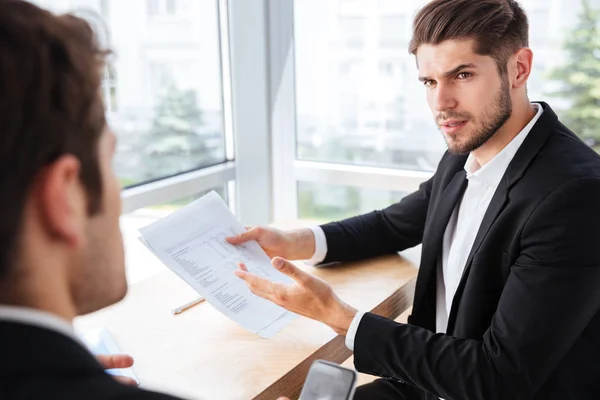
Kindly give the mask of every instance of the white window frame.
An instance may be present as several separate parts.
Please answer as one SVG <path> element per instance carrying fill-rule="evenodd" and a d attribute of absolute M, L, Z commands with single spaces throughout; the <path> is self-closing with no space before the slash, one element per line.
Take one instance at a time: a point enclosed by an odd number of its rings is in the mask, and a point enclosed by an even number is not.
<path fill-rule="evenodd" d="M 264 225 L 273 221 L 272 163 L 270 158 L 271 150 L 271 128 L 270 123 L 271 113 L 269 87 L 269 71 L 268 60 L 269 54 L 267 17 L 265 0 L 227 1 L 229 21 L 229 39 L 232 91 L 232 108 L 235 150 L 237 215 L 245 225 Z"/>
<path fill-rule="evenodd" d="M 123 191 L 124 213 L 155 204 L 171 201 L 222 185 L 228 185 L 230 204 L 245 225 L 262 225 L 277 221 L 297 220 L 298 216 L 297 203 L 297 183 L 301 181 L 408 192 L 416 190 L 421 183 L 433 175 L 429 172 L 414 171 L 334 163 L 296 160 L 296 113 L 294 33 L 294 0 L 250 0 L 238 1 L 218 0 L 221 41 L 221 52 L 224 122 L 227 163 L 144 184 Z"/>
<path fill-rule="evenodd" d="M 235 162 L 227 162 L 211 167 L 205 168 L 144 184 L 123 190 L 121 198 L 123 202 L 122 213 L 126 214 L 141 208 L 172 201 L 196 194 L 223 185 L 227 185 L 229 181 L 235 181 Z"/>

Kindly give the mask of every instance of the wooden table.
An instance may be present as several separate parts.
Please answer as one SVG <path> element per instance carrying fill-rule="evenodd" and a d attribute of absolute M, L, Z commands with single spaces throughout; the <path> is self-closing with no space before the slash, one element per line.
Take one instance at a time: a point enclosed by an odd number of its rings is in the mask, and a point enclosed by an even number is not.
<path fill-rule="evenodd" d="M 344 339 L 322 324 L 302 317 L 298 318 L 268 341 L 248 332 L 218 312 L 209 303 L 203 303 L 177 316 L 171 315 L 170 309 L 197 297 L 197 293 L 173 273 L 167 271 L 131 286 L 127 297 L 120 303 L 110 308 L 76 320 L 78 330 L 104 326 L 112 333 L 122 351 L 132 355 L 135 360 L 134 370 L 144 388 L 161 391 L 189 399 L 275 399 L 282 394 L 295 400 L 298 396 L 311 362 L 316 359 L 324 359 L 342 364 L 352 353 L 344 346 Z M 335 265 L 330 267 L 314 268 L 298 264 L 307 271 L 329 282 L 340 297 L 358 309 L 370 310 L 389 318 L 395 319 L 410 306 L 413 298 L 416 269 L 412 263 L 402 257 L 394 255 L 361 262 Z"/>

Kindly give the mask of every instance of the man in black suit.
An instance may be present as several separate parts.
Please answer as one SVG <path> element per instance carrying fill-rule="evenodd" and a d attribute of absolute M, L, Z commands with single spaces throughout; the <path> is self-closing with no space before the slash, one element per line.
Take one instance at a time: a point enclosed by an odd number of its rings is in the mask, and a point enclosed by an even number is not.
<path fill-rule="evenodd" d="M 528 46 L 528 22 L 523 10 L 514 0 L 433 0 L 416 14 L 410 51 L 414 54 L 430 108 L 449 148 L 433 177 L 421 185 L 420 189 L 389 208 L 311 229 L 283 232 L 258 226 L 229 241 L 236 244 L 255 239 L 274 258 L 273 265 L 297 280 L 295 285 L 272 284 L 247 272 L 242 264 L 237 273 L 255 293 L 297 313 L 323 322 L 345 337 L 353 352 L 357 370 L 385 378 L 359 388 L 355 398 L 477 400 L 512 399 L 600 399 L 600 158 L 560 122 L 548 103 L 530 103 L 525 89 L 534 57 Z M 351 261 L 399 251 L 423 243 L 412 314 L 407 325 L 358 311 L 339 299 L 327 284 L 299 269 L 284 259 L 311 259 L 316 262 Z"/>
<path fill-rule="evenodd" d="M 120 184 L 112 168 L 112 160 L 115 149 L 115 136 L 106 125 L 100 87 L 106 52 L 100 48 L 88 23 L 71 15 L 56 16 L 22 0 L 0 0 L 0 377 L 0 400 L 33 399 L 176 399 L 170 396 L 143 390 L 112 378 L 103 368 L 128 368 L 134 361 L 126 355 L 93 357 L 74 334 L 71 322 L 75 316 L 92 312 L 119 301 L 126 294 L 123 245 L 119 225 L 121 209 Z"/>
<path fill-rule="evenodd" d="M 120 184 L 111 166 L 115 145 L 115 136 L 106 125 L 100 87 L 106 52 L 99 47 L 88 24 L 72 15 L 57 16 L 24 1 L 16 0 L 0 0 L 0 359 L 0 399 L 7 399 L 126 399 L 175 399 L 169 396 L 145 391 L 112 378 L 103 369 L 129 367 L 134 361 L 128 356 L 93 357 L 75 335 L 71 323 L 75 316 L 92 312 L 121 300 L 126 292 L 123 245 L 119 227 L 120 204 Z"/>

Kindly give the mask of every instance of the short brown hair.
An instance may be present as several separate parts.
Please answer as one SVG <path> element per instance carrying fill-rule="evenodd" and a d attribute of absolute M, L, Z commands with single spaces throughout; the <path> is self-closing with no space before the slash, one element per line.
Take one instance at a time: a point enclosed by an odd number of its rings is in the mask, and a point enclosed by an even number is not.
<path fill-rule="evenodd" d="M 409 46 L 409 52 L 415 55 L 420 45 L 425 44 L 437 45 L 447 40 L 460 39 L 474 39 L 476 43 L 475 53 L 482 55 L 489 55 L 496 60 L 500 73 L 506 73 L 506 63 L 509 57 L 521 48 L 528 47 L 528 32 L 529 28 L 526 14 L 519 4 L 513 0 L 433 0 L 418 11 L 413 23 L 413 36 Z"/>
<path fill-rule="evenodd" d="M 34 181 L 42 169 L 64 154 L 73 154 L 80 162 L 80 179 L 87 193 L 89 213 L 99 210 L 102 190 L 98 156 L 98 140 L 106 124 L 103 103 L 100 91 L 102 68 L 106 54 L 99 46 L 94 33 L 87 22 L 72 15 L 58 16 L 22 0 L 0 0 L 0 277 L 5 276 L 13 259 L 21 229 L 24 206 Z"/>

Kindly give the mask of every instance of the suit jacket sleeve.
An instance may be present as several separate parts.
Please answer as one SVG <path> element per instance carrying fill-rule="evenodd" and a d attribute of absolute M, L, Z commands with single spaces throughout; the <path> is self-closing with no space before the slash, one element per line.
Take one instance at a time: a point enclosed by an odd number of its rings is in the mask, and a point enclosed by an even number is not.
<path fill-rule="evenodd" d="M 600 307 L 600 246 L 597 241 L 600 236 L 600 180 L 592 178 L 580 178 L 564 184 L 541 202 L 524 226 L 521 237 L 521 252 L 511 269 L 490 327 L 481 340 L 455 338 L 444 334 L 435 334 L 430 331 L 416 326 L 401 324 L 367 313 L 359 326 L 355 342 L 355 365 L 359 371 L 401 380 L 448 400 L 456 399 L 467 400 L 532 398 L 557 367 Z"/>
<path fill-rule="evenodd" d="M 385 254 L 390 254 L 421 244 L 434 177 L 421 184 L 419 190 L 404 198 L 400 202 L 380 211 L 376 211 L 341 221 L 327 224 L 321 226 L 325 234 L 327 242 L 327 254 L 324 263 L 336 261 L 353 261 Z"/>

